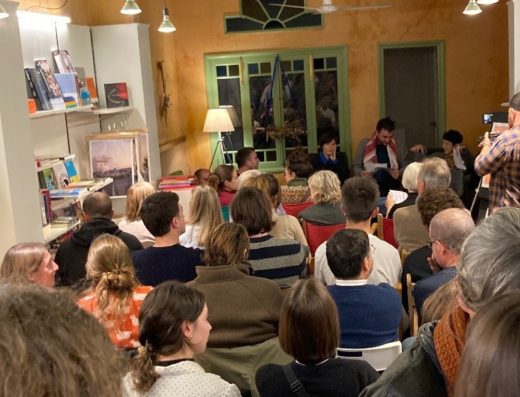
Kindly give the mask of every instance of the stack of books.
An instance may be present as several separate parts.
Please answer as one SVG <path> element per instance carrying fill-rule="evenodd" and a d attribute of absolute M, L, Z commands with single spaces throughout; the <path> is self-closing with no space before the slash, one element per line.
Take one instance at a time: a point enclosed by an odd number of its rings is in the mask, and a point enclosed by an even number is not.
<path fill-rule="evenodd" d="M 158 190 L 163 191 L 174 190 L 184 188 L 190 188 L 193 184 L 193 177 L 177 176 L 170 176 L 168 177 L 164 177 L 159 179 Z"/>

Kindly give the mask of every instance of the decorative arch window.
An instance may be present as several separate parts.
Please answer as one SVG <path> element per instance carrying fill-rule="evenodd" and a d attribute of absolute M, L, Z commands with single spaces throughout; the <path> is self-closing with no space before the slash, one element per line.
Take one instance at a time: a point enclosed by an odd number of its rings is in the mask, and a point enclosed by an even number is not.
<path fill-rule="evenodd" d="M 266 30 L 300 28 L 309 27 L 322 26 L 322 16 L 319 14 L 310 13 L 298 8 L 288 7 L 289 6 L 305 6 L 305 0 L 240 0 L 241 11 L 240 15 L 230 16 L 225 17 L 226 32 L 245 32 Z M 278 4 L 281 6 L 275 6 L 271 4 Z"/>
<path fill-rule="evenodd" d="M 235 54 L 205 55 L 205 66 L 209 108 L 214 108 L 220 105 L 233 105 L 241 125 L 230 133 L 222 132 L 222 138 L 225 148 L 225 159 L 227 163 L 235 163 L 235 152 L 242 147 L 254 147 L 261 161 L 260 168 L 265 171 L 276 172 L 283 170 L 285 160 L 289 152 L 299 145 L 312 154 L 317 151 L 317 144 L 320 135 L 326 132 L 333 132 L 339 139 L 340 149 L 350 155 L 349 108 L 347 90 L 347 52 L 345 46 L 320 49 L 308 49 Z M 211 149 L 215 150 L 220 141 L 216 133 L 211 135 Z M 217 163 L 222 163 L 224 160 L 221 155 L 217 157 Z"/>

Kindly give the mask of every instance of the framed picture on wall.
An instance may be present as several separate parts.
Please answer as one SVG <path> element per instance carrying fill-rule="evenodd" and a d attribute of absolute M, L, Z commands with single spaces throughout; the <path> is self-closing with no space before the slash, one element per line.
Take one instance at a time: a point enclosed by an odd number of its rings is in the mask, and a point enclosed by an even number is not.
<path fill-rule="evenodd" d="M 144 130 L 134 131 L 110 133 L 101 133 L 87 137 L 89 144 L 90 166 L 91 174 L 92 178 L 103 178 L 110 177 L 115 181 L 108 188 L 107 194 L 113 197 L 117 197 L 126 196 L 129 187 L 138 182 L 145 181 L 150 181 L 148 162 L 149 155 L 148 138 L 148 133 Z"/>

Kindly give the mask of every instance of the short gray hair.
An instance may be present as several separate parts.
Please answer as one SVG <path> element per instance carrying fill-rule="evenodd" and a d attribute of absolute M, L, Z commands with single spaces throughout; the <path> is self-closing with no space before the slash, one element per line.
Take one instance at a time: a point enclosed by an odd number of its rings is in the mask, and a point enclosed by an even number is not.
<path fill-rule="evenodd" d="M 426 159 L 421 163 L 423 164 L 418 174 L 417 179 L 419 181 L 424 181 L 426 188 L 445 188 L 449 187 L 451 180 L 451 175 L 450 170 L 445 160 L 437 157 L 431 157 Z"/>
<path fill-rule="evenodd" d="M 451 251 L 456 255 L 460 255 L 463 243 L 473 230 L 475 226 L 474 222 L 468 210 L 459 208 L 449 208 L 440 212 L 433 217 L 430 223 L 430 239 L 440 241 Z"/>
<path fill-rule="evenodd" d="M 422 163 L 418 162 L 412 162 L 406 167 L 403 173 L 402 178 L 402 184 L 405 189 L 409 192 L 417 192 L 418 188 L 418 176 L 419 172 L 422 167 Z"/>
<path fill-rule="evenodd" d="M 468 237 L 463 245 L 458 267 L 458 276 L 462 301 L 471 309 L 476 311 L 492 299 L 508 292 L 520 290 L 520 208 L 502 208 L 479 224 Z"/>

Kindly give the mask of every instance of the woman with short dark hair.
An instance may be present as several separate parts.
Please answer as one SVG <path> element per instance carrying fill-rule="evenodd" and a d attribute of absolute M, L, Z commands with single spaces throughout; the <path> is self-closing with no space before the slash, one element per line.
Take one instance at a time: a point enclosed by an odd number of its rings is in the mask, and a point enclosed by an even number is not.
<path fill-rule="evenodd" d="M 291 289 L 284 299 L 280 316 L 280 343 L 283 350 L 296 359 L 288 367 L 309 395 L 316 395 L 332 397 L 357 396 L 369 384 L 376 380 L 379 374 L 366 362 L 335 357 L 339 342 L 339 323 L 336 305 L 324 285 L 317 279 L 312 278 L 298 281 Z M 260 368 L 256 376 L 256 383 L 261 396 L 279 397 L 291 395 L 291 389 L 289 381 L 284 373 L 284 366 L 269 364 Z"/>

